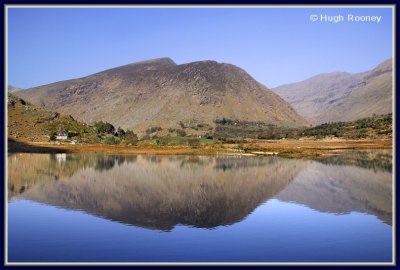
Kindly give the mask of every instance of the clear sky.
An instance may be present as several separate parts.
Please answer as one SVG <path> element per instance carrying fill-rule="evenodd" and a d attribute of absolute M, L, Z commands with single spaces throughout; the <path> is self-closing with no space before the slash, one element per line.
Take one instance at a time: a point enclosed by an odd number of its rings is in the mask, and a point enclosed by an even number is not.
<path fill-rule="evenodd" d="M 8 83 L 21 88 L 27 88 L 64 80 L 86 76 L 103 70 L 139 61 L 161 57 L 170 57 L 178 64 L 202 60 L 215 60 L 236 65 L 244 69 L 258 81 L 271 88 L 279 85 L 303 80 L 316 74 L 335 71 L 360 72 L 370 69 L 392 56 L 392 12 L 390 8 L 347 9 L 329 8 L 320 9 L 310 8 L 250 8 L 244 9 L 212 8 L 91 8 L 87 9 L 61 8 L 9 8 L 8 16 Z M 375 16 L 382 16 L 380 22 L 314 22 L 309 19 L 311 14 L 322 15 L 342 15 L 346 19 L 347 14 Z"/>

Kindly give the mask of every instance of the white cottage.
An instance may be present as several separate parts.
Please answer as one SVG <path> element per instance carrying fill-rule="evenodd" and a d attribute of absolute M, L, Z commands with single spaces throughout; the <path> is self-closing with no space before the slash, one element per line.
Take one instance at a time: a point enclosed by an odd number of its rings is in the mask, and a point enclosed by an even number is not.
<path fill-rule="evenodd" d="M 57 132 L 56 139 L 59 140 L 67 140 L 68 136 L 67 132 L 63 131 L 58 133 Z"/>

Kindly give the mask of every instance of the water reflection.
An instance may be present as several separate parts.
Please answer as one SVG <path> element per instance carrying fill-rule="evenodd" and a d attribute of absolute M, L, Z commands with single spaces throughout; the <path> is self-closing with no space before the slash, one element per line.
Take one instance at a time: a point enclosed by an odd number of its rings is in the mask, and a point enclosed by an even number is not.
<path fill-rule="evenodd" d="M 342 150 L 337 150 L 328 155 L 317 158 L 316 160 L 324 164 L 332 165 L 355 166 L 374 170 L 375 171 L 379 170 L 388 172 L 392 172 L 392 150 Z"/>
<path fill-rule="evenodd" d="M 108 170 L 112 169 L 116 164 L 120 165 L 124 163 L 125 162 L 131 163 L 136 161 L 137 156 L 114 155 L 113 155 L 100 155 L 95 157 L 95 162 L 96 164 L 94 168 L 97 171 L 101 171 Z"/>
<path fill-rule="evenodd" d="M 276 158 L 267 158 L 260 156 L 258 157 L 246 158 L 234 159 L 236 158 L 226 157 L 221 157 L 217 159 L 214 167 L 217 171 L 220 170 L 224 171 L 229 170 L 238 170 L 243 168 L 258 167 L 264 166 L 268 167 L 269 164 L 276 162 Z"/>
<path fill-rule="evenodd" d="M 136 161 L 137 156 L 127 155 L 92 155 L 70 154 L 63 153 L 51 154 L 21 154 L 10 154 L 8 157 L 8 198 L 11 198 L 40 183 L 45 183 L 53 180 L 66 179 L 73 176 L 77 171 L 92 168 L 97 171 L 109 170 L 117 164 L 128 163 L 132 163 Z"/>
<path fill-rule="evenodd" d="M 62 156 L 42 154 L 16 154 L 8 157 L 8 193 L 9 199 L 24 198 L 69 209 L 80 209 L 92 214 L 112 220 L 146 228 L 168 231 L 180 224 L 203 228 L 209 228 L 236 223 L 242 220 L 261 204 L 272 198 L 299 203 L 319 211 L 340 214 L 354 211 L 372 214 L 387 224 L 392 223 L 392 180 L 390 171 L 380 168 L 390 168 L 386 165 L 374 165 L 375 170 L 362 166 L 365 162 L 355 162 L 347 154 L 341 162 L 338 155 L 334 159 L 326 158 L 320 161 L 300 159 L 283 159 L 275 157 L 241 157 L 145 156 L 121 156 L 66 154 Z M 365 156 L 370 159 L 370 155 L 355 155 L 360 160 Z"/>
<path fill-rule="evenodd" d="M 284 201 L 288 201 L 306 205 L 318 211 L 340 214 L 346 214 L 352 212 L 368 213 L 377 217 L 383 222 L 391 225 L 392 221 L 392 182 L 391 173 L 380 171 L 375 171 L 366 169 L 359 167 L 331 165 L 322 165 L 317 162 L 313 162 L 299 174 L 295 180 L 276 196 L 276 198 Z"/>

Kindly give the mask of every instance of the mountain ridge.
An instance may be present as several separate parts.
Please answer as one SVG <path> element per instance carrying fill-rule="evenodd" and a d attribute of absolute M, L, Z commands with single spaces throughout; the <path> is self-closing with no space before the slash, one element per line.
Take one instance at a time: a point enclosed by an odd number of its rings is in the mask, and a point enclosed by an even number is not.
<path fill-rule="evenodd" d="M 212 126 L 215 119 L 221 117 L 232 119 L 269 122 L 273 124 L 292 126 L 300 126 L 308 124 L 306 120 L 295 112 L 293 108 L 279 96 L 255 80 L 244 70 L 231 64 L 221 63 L 211 60 L 199 61 L 178 65 L 169 58 L 159 58 L 130 64 L 99 72 L 82 78 L 58 82 L 51 84 L 33 88 L 17 93 L 20 97 L 47 109 L 73 115 L 76 119 L 89 124 L 103 119 L 115 125 L 141 132 L 150 127 L 159 126 L 165 129 L 179 127 L 180 122 L 190 121 Z"/>
<path fill-rule="evenodd" d="M 327 122 L 347 121 L 351 121 L 371 116 L 374 114 L 386 114 L 392 112 L 392 59 L 390 58 L 381 63 L 371 70 L 359 73 L 337 72 L 319 74 L 302 81 L 294 83 L 282 85 L 272 89 L 295 108 L 298 113 L 314 124 L 319 124 Z"/>

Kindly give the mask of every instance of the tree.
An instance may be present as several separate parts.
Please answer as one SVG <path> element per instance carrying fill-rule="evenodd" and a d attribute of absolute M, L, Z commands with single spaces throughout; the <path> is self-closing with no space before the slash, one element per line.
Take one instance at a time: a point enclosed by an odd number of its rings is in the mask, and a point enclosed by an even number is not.
<path fill-rule="evenodd" d="M 118 128 L 115 134 L 115 135 L 119 137 L 124 137 L 126 133 L 124 130 L 119 127 Z"/>
<path fill-rule="evenodd" d="M 127 143 L 134 145 L 136 145 L 138 142 L 138 138 L 136 134 L 132 131 L 131 130 L 127 130 L 125 134 L 124 139 Z"/>
<path fill-rule="evenodd" d="M 115 127 L 111 124 L 107 122 L 99 121 L 100 122 L 96 122 L 95 125 L 96 128 L 98 133 L 101 133 L 114 134 L 115 130 Z"/>

